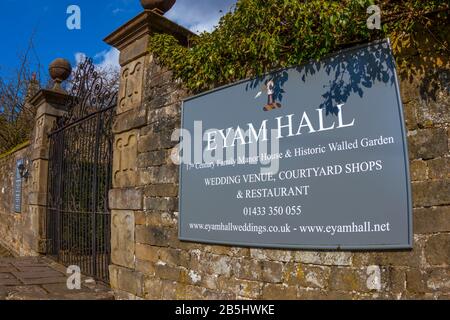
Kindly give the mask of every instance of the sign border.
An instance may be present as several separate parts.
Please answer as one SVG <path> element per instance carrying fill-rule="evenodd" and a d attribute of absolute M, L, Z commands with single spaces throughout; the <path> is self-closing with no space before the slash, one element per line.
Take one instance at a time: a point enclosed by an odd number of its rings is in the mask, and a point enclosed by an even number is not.
<path fill-rule="evenodd" d="M 397 100 L 402 136 L 403 136 L 402 143 L 404 154 L 405 169 L 407 188 L 406 192 L 407 200 L 408 243 L 404 244 L 386 245 L 379 244 L 369 245 L 300 245 L 274 244 L 240 243 L 231 243 L 231 241 L 218 241 L 194 239 L 181 236 L 182 217 L 183 217 L 181 210 L 182 206 L 182 198 L 181 193 L 183 177 L 182 176 L 182 164 L 180 164 L 178 202 L 179 206 L 178 229 L 178 239 L 183 242 L 213 245 L 222 245 L 232 247 L 236 247 L 262 249 L 310 250 L 322 251 L 324 250 L 347 251 L 369 251 L 408 250 L 412 250 L 414 246 L 413 221 L 412 187 L 411 182 L 407 134 L 404 113 L 404 107 L 401 98 L 400 85 L 397 73 L 397 65 L 394 58 L 393 60 L 394 82 Z M 189 97 L 182 100 L 181 111 L 181 128 L 184 128 L 184 120 L 185 102 L 218 91 L 246 82 L 259 78 L 264 77 L 276 72 L 290 69 L 294 66 L 284 68 L 276 69 L 270 72 L 265 73 L 259 77 L 254 77 L 248 78 L 226 85 L 203 92 Z M 390 39 L 385 38 L 338 51 L 324 57 L 319 61 L 323 61 L 329 58 L 346 52 L 350 52 L 380 44 L 387 44 L 393 58 L 394 56 Z M 315 60 L 311 60 L 297 66 L 303 67 Z"/>

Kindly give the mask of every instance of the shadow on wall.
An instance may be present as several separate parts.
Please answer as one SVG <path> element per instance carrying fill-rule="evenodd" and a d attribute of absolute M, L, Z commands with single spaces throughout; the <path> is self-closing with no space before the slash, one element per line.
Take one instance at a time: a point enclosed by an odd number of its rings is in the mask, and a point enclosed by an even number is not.
<path fill-rule="evenodd" d="M 391 71 L 394 63 L 391 58 L 389 45 L 387 41 L 384 41 L 367 46 L 364 46 L 353 49 L 346 50 L 324 59 L 305 64 L 296 68 L 303 83 L 306 83 L 308 78 L 318 72 L 324 70 L 330 79 L 329 83 L 324 86 L 322 95 L 323 100 L 319 107 L 326 110 L 326 115 L 338 115 L 339 110 L 336 106 L 347 102 L 348 98 L 353 94 L 358 94 L 361 98 L 364 94 L 364 89 L 372 87 L 374 81 L 394 84 L 395 76 Z M 273 79 L 274 85 L 274 98 L 278 101 L 282 102 L 284 93 L 283 86 L 289 77 L 287 70 L 279 70 L 265 77 L 260 77 L 255 79 L 248 84 L 246 90 L 253 89 L 266 83 L 268 78 Z"/>
<path fill-rule="evenodd" d="M 450 25 L 440 30 L 434 30 L 424 29 L 418 30 L 419 38 L 414 38 L 408 34 L 398 38 L 393 41 L 393 47 L 398 66 L 399 78 L 404 82 L 416 84 L 419 88 L 420 97 L 427 102 L 434 101 L 438 99 L 439 92 L 445 92 L 450 95 Z"/>
<path fill-rule="evenodd" d="M 306 82 L 308 77 L 325 68 L 326 73 L 330 76 L 330 83 L 324 87 L 324 91 L 322 95 L 323 101 L 319 107 L 326 110 L 326 115 L 338 115 L 339 110 L 337 105 L 346 103 L 348 99 L 353 93 L 363 97 L 365 89 L 371 87 L 375 81 L 394 84 L 395 76 L 392 72 L 393 64 L 397 64 L 397 73 L 401 82 L 417 83 L 421 98 L 428 102 L 429 100 L 437 101 L 438 93 L 443 91 L 450 94 L 450 73 L 448 57 L 450 56 L 449 51 L 442 53 L 442 48 L 449 40 L 440 40 L 430 35 L 414 41 L 395 41 L 392 45 L 392 50 L 397 61 L 392 61 L 389 45 L 385 40 L 366 47 L 362 47 L 358 50 L 350 49 L 321 60 L 305 64 L 296 68 L 303 82 Z M 256 78 L 247 85 L 246 90 L 254 89 L 265 85 L 270 78 L 274 81 L 274 100 L 282 102 L 284 92 L 283 87 L 289 76 L 287 71 L 283 69 L 274 72 L 268 75 Z M 421 47 L 416 47 L 419 42 Z"/>

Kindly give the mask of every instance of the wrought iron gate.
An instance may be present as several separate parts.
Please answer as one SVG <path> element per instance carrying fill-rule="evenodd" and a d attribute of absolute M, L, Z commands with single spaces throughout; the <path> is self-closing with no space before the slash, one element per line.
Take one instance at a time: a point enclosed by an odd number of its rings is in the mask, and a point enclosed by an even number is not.
<path fill-rule="evenodd" d="M 66 105 L 67 115 L 57 120 L 55 127 L 50 136 L 48 191 L 48 204 L 46 224 L 48 241 L 47 245 L 48 255 L 52 256 L 64 265 L 75 265 L 80 267 L 83 273 L 105 281 L 109 280 L 108 268 L 110 261 L 110 243 L 111 217 L 108 204 L 108 193 L 112 183 L 112 154 L 113 136 L 111 130 L 116 103 L 117 91 L 115 87 L 107 84 L 105 78 L 96 71 L 91 59 L 86 59 L 77 69 L 72 83 L 68 100 Z"/>

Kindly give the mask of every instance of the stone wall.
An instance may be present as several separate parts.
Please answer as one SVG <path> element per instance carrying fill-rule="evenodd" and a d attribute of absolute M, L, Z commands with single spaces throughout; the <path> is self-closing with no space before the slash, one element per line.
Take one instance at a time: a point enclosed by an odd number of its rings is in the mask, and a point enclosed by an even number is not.
<path fill-rule="evenodd" d="M 303 299 L 450 298 L 450 192 L 449 157 L 450 129 L 449 66 L 438 56 L 434 68 L 413 78 L 402 76 L 401 88 L 408 131 L 414 199 L 414 249 L 410 251 L 368 252 L 326 252 L 255 249 L 187 243 L 178 241 L 178 169 L 169 158 L 177 142 L 171 141 L 172 130 L 180 126 L 181 99 L 188 95 L 180 84 L 172 79 L 171 72 L 160 67 L 147 52 L 137 50 L 134 40 L 117 47 L 121 50 L 122 76 L 120 106 L 114 128 L 116 133 L 114 187 L 110 194 L 110 200 L 113 211 L 111 284 L 118 298 L 132 299 Z M 429 74 L 436 79 L 433 97 L 424 95 L 423 84 L 431 81 Z M 134 70 L 139 62 L 143 73 L 133 77 L 128 70 Z M 146 35 L 139 41 L 146 42 Z M 130 51 L 136 54 L 130 59 Z"/>
<path fill-rule="evenodd" d="M 16 169 L 16 161 L 23 158 L 28 169 L 31 163 L 29 162 L 31 149 L 29 143 L 15 152 L 0 159 L 0 244 L 7 248 L 17 255 L 30 255 L 34 254 L 33 214 L 30 210 L 28 195 L 30 188 L 31 179 L 23 179 L 22 186 L 22 209 L 21 213 L 16 213 L 14 209 L 14 184 Z"/>
<path fill-rule="evenodd" d="M 340 252 L 273 250 L 207 245 L 178 241 L 178 167 L 171 162 L 170 156 L 178 142 L 171 139 L 172 131 L 180 126 L 181 100 L 189 94 L 178 81 L 173 81 L 171 71 L 160 67 L 148 51 L 148 39 L 153 31 L 171 33 L 185 44 L 190 32 L 152 12 L 145 11 L 108 37 L 106 41 L 120 50 L 121 78 L 116 119 L 113 126 L 114 135 L 113 188 L 110 192 L 112 264 L 110 268 L 111 284 L 118 298 L 129 299 L 312 299 L 435 298 L 450 299 L 450 174 L 449 170 L 450 148 L 450 69 L 447 56 L 428 58 L 433 52 L 417 52 L 415 67 L 418 71 L 411 78 L 406 69 L 401 71 L 401 90 L 408 133 L 414 208 L 414 249 L 410 251 L 368 252 Z M 47 190 L 48 140 L 47 135 L 56 118 L 63 114 L 61 106 L 65 97 L 62 93 L 42 90 L 30 101 L 38 108 L 32 145 L 0 160 L 0 243 L 19 255 L 32 255 L 45 252 L 45 235 L 44 224 Z M 21 215 L 13 212 L 13 178 L 17 158 L 28 158 L 31 177 L 23 183 L 23 209 Z"/>
<path fill-rule="evenodd" d="M 34 256 L 47 253 L 46 215 L 48 184 L 49 139 L 48 135 L 51 131 L 57 118 L 65 113 L 61 110 L 67 97 L 64 92 L 43 89 L 37 92 L 27 100 L 31 108 L 37 110 L 34 125 L 31 136 L 30 143 L 14 153 L 0 159 L 0 244 L 11 250 L 13 254 L 20 256 Z M 22 212 L 18 214 L 14 212 L 13 201 L 15 167 L 17 159 L 23 159 L 29 175 L 23 179 L 22 190 Z"/>

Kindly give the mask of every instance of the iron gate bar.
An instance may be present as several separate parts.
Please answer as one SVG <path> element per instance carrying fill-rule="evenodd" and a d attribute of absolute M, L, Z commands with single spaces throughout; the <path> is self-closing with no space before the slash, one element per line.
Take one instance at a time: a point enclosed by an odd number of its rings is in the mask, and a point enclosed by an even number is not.
<path fill-rule="evenodd" d="M 83 273 L 104 281 L 109 281 L 110 246 L 111 218 L 108 200 L 108 192 L 112 185 L 112 148 L 113 144 L 112 123 L 117 101 L 117 90 L 103 87 L 103 81 L 95 70 L 91 59 L 87 59 L 78 68 L 67 105 L 68 114 L 58 119 L 53 130 L 48 136 L 50 141 L 48 191 L 48 205 L 46 218 L 47 242 L 47 253 L 63 264 L 79 266 Z"/>
<path fill-rule="evenodd" d="M 73 126 L 77 125 L 77 124 L 86 120 L 100 113 L 102 113 L 111 109 L 115 108 L 117 106 L 110 106 L 110 107 L 100 110 L 98 110 L 79 119 L 60 128 L 56 129 L 48 134 L 49 137 L 58 133 Z"/>

